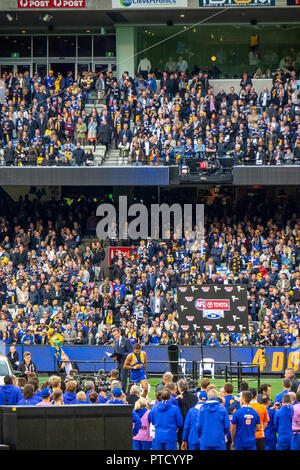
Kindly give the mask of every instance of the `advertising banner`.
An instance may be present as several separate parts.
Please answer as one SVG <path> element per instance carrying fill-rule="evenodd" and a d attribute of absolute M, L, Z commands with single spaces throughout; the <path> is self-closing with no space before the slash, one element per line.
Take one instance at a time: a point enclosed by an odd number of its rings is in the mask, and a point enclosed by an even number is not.
<path fill-rule="evenodd" d="M 187 7 L 187 0 L 112 0 L 112 8 L 117 9 L 135 9 L 166 8 L 178 8 Z"/>
<path fill-rule="evenodd" d="M 109 267 L 111 264 L 113 259 L 116 254 L 117 251 L 121 251 L 122 255 L 125 257 L 129 257 L 129 253 L 132 248 L 133 247 L 109 247 Z M 135 247 L 136 250 L 139 247 Z"/>
<path fill-rule="evenodd" d="M 216 285 L 205 285 L 201 286 L 178 286 L 178 307 L 179 317 L 178 321 L 182 331 L 186 331 L 190 330 L 212 333 L 231 333 L 236 332 L 243 333 L 248 331 L 248 316 L 247 287 L 239 285 L 222 286 Z"/>
<path fill-rule="evenodd" d="M 264 7 L 275 6 L 275 0 L 199 0 L 199 6 L 202 7 L 217 7 L 221 8 L 226 7 Z"/>
<path fill-rule="evenodd" d="M 75 8 L 73 9 L 80 8 L 86 8 L 86 0 L 18 0 L 18 8 L 23 9 L 62 9 Z"/>
<path fill-rule="evenodd" d="M 286 367 L 291 367 L 296 373 L 300 373 L 300 350 L 288 348 L 264 348 L 242 347 L 231 347 L 231 359 L 233 363 L 239 362 L 246 364 L 251 364 L 259 366 L 261 374 L 283 374 Z M 70 360 L 76 362 L 80 372 L 88 372 L 97 373 L 99 369 L 103 369 L 107 372 L 116 367 L 114 362 L 109 358 L 107 354 L 113 351 L 112 347 L 100 346 L 62 346 L 63 350 L 68 356 Z M 199 372 L 203 353 L 203 359 L 212 361 L 215 374 L 226 368 L 224 367 L 230 363 L 230 356 L 229 347 L 213 347 L 203 346 L 202 351 L 200 346 L 179 346 L 179 363 L 184 373 L 189 374 L 192 369 L 192 361 L 198 361 L 197 365 Z M 19 355 L 19 361 L 23 360 L 24 351 L 30 351 L 33 361 L 36 365 L 39 372 L 45 372 L 52 373 L 57 370 L 57 362 L 53 353 L 53 349 L 49 346 L 29 346 L 17 345 L 16 349 Z M 167 346 L 147 346 L 144 348 L 147 353 L 148 365 L 148 372 L 162 374 L 171 369 L 168 360 Z M 241 371 L 244 373 L 251 373 L 258 371 L 246 367 Z M 9 354 L 9 346 L 6 345 L 4 354 Z M 88 361 L 88 363 L 80 362 L 82 361 Z"/>

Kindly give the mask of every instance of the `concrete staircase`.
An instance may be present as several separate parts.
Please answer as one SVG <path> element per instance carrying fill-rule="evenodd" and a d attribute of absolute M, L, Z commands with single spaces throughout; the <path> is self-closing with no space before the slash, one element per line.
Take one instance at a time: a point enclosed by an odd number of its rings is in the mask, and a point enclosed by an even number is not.
<path fill-rule="evenodd" d="M 83 147 L 86 152 L 89 149 L 91 149 L 93 153 L 94 157 L 93 165 L 90 166 L 100 166 L 102 165 L 105 158 L 106 148 L 105 146 L 101 145 L 97 145 L 96 147 L 96 151 L 94 151 L 94 147 L 89 145 L 87 145 Z"/>
<path fill-rule="evenodd" d="M 119 156 L 120 152 L 119 150 L 111 149 L 110 149 L 102 165 L 103 166 L 127 166 L 128 164 L 128 158 L 122 157 Z"/>
<path fill-rule="evenodd" d="M 90 114 L 93 108 L 97 108 L 96 109 L 99 115 L 101 112 L 105 104 L 105 101 L 103 100 L 94 100 L 94 103 L 87 103 L 84 108 L 88 116 Z"/>

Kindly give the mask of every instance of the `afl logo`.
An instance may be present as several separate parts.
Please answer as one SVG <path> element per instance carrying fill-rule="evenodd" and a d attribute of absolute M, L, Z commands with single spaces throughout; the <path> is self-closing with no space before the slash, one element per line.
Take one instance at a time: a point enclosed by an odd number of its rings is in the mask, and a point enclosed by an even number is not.
<path fill-rule="evenodd" d="M 232 292 L 233 288 L 234 287 L 227 287 L 229 286 L 225 287 L 225 291 L 228 292 Z"/>
<path fill-rule="evenodd" d="M 227 326 L 227 329 L 230 331 L 234 331 L 235 330 L 235 326 Z"/>
<path fill-rule="evenodd" d="M 187 288 L 188 287 L 179 287 L 180 292 L 186 292 Z"/>
<path fill-rule="evenodd" d="M 192 302 L 193 301 L 193 297 L 185 297 L 185 300 L 188 302 Z"/>
<path fill-rule="evenodd" d="M 202 287 L 202 291 L 205 292 L 209 292 L 210 291 L 210 287 Z"/>
<path fill-rule="evenodd" d="M 195 303 L 194 304 L 194 305 L 197 310 L 201 310 L 206 308 L 206 301 L 203 299 L 197 299 Z"/>

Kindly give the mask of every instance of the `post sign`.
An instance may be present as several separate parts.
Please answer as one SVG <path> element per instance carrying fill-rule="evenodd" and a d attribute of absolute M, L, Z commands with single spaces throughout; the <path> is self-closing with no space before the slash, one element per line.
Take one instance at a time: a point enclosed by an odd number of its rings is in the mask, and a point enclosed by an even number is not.
<path fill-rule="evenodd" d="M 226 7 L 262 7 L 275 6 L 275 0 L 199 0 L 199 6 L 202 7 L 217 7 L 221 8 Z"/>
<path fill-rule="evenodd" d="M 182 331 L 194 331 L 222 333 L 232 333 L 237 332 L 241 334 L 248 332 L 248 313 L 247 288 L 242 285 L 201 285 L 197 286 L 178 286 L 178 322 Z"/>
<path fill-rule="evenodd" d="M 86 0 L 18 0 L 18 8 L 23 9 L 58 9 L 79 8 L 86 8 Z"/>

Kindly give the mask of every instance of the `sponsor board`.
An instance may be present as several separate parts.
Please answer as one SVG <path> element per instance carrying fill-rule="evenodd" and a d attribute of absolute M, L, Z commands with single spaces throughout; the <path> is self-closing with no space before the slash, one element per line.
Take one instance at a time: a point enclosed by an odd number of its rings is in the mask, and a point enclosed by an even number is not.
<path fill-rule="evenodd" d="M 275 0 L 199 0 L 199 6 L 202 7 L 217 7 L 221 8 L 226 7 L 262 7 L 275 6 Z"/>
<path fill-rule="evenodd" d="M 165 8 L 178 8 L 187 7 L 187 0 L 112 0 L 112 9 L 130 9 Z"/>
<path fill-rule="evenodd" d="M 197 328 L 204 330 L 204 326 L 212 325 L 211 331 L 218 333 L 220 330 L 246 332 L 248 329 L 248 315 L 247 290 L 238 291 L 239 285 L 226 286 L 218 285 L 209 285 L 207 286 L 201 286 L 195 293 L 192 286 L 180 286 L 178 290 L 178 320 L 180 324 L 185 324 L 190 323 L 191 330 Z M 187 321 L 187 316 L 194 316 L 194 323 Z"/>
<path fill-rule="evenodd" d="M 130 249 L 131 251 L 132 247 L 109 247 L 109 265 L 111 265 L 113 259 L 116 254 L 117 251 L 120 251 L 124 257 L 129 257 Z M 137 247 L 134 248 L 137 249 Z"/>

